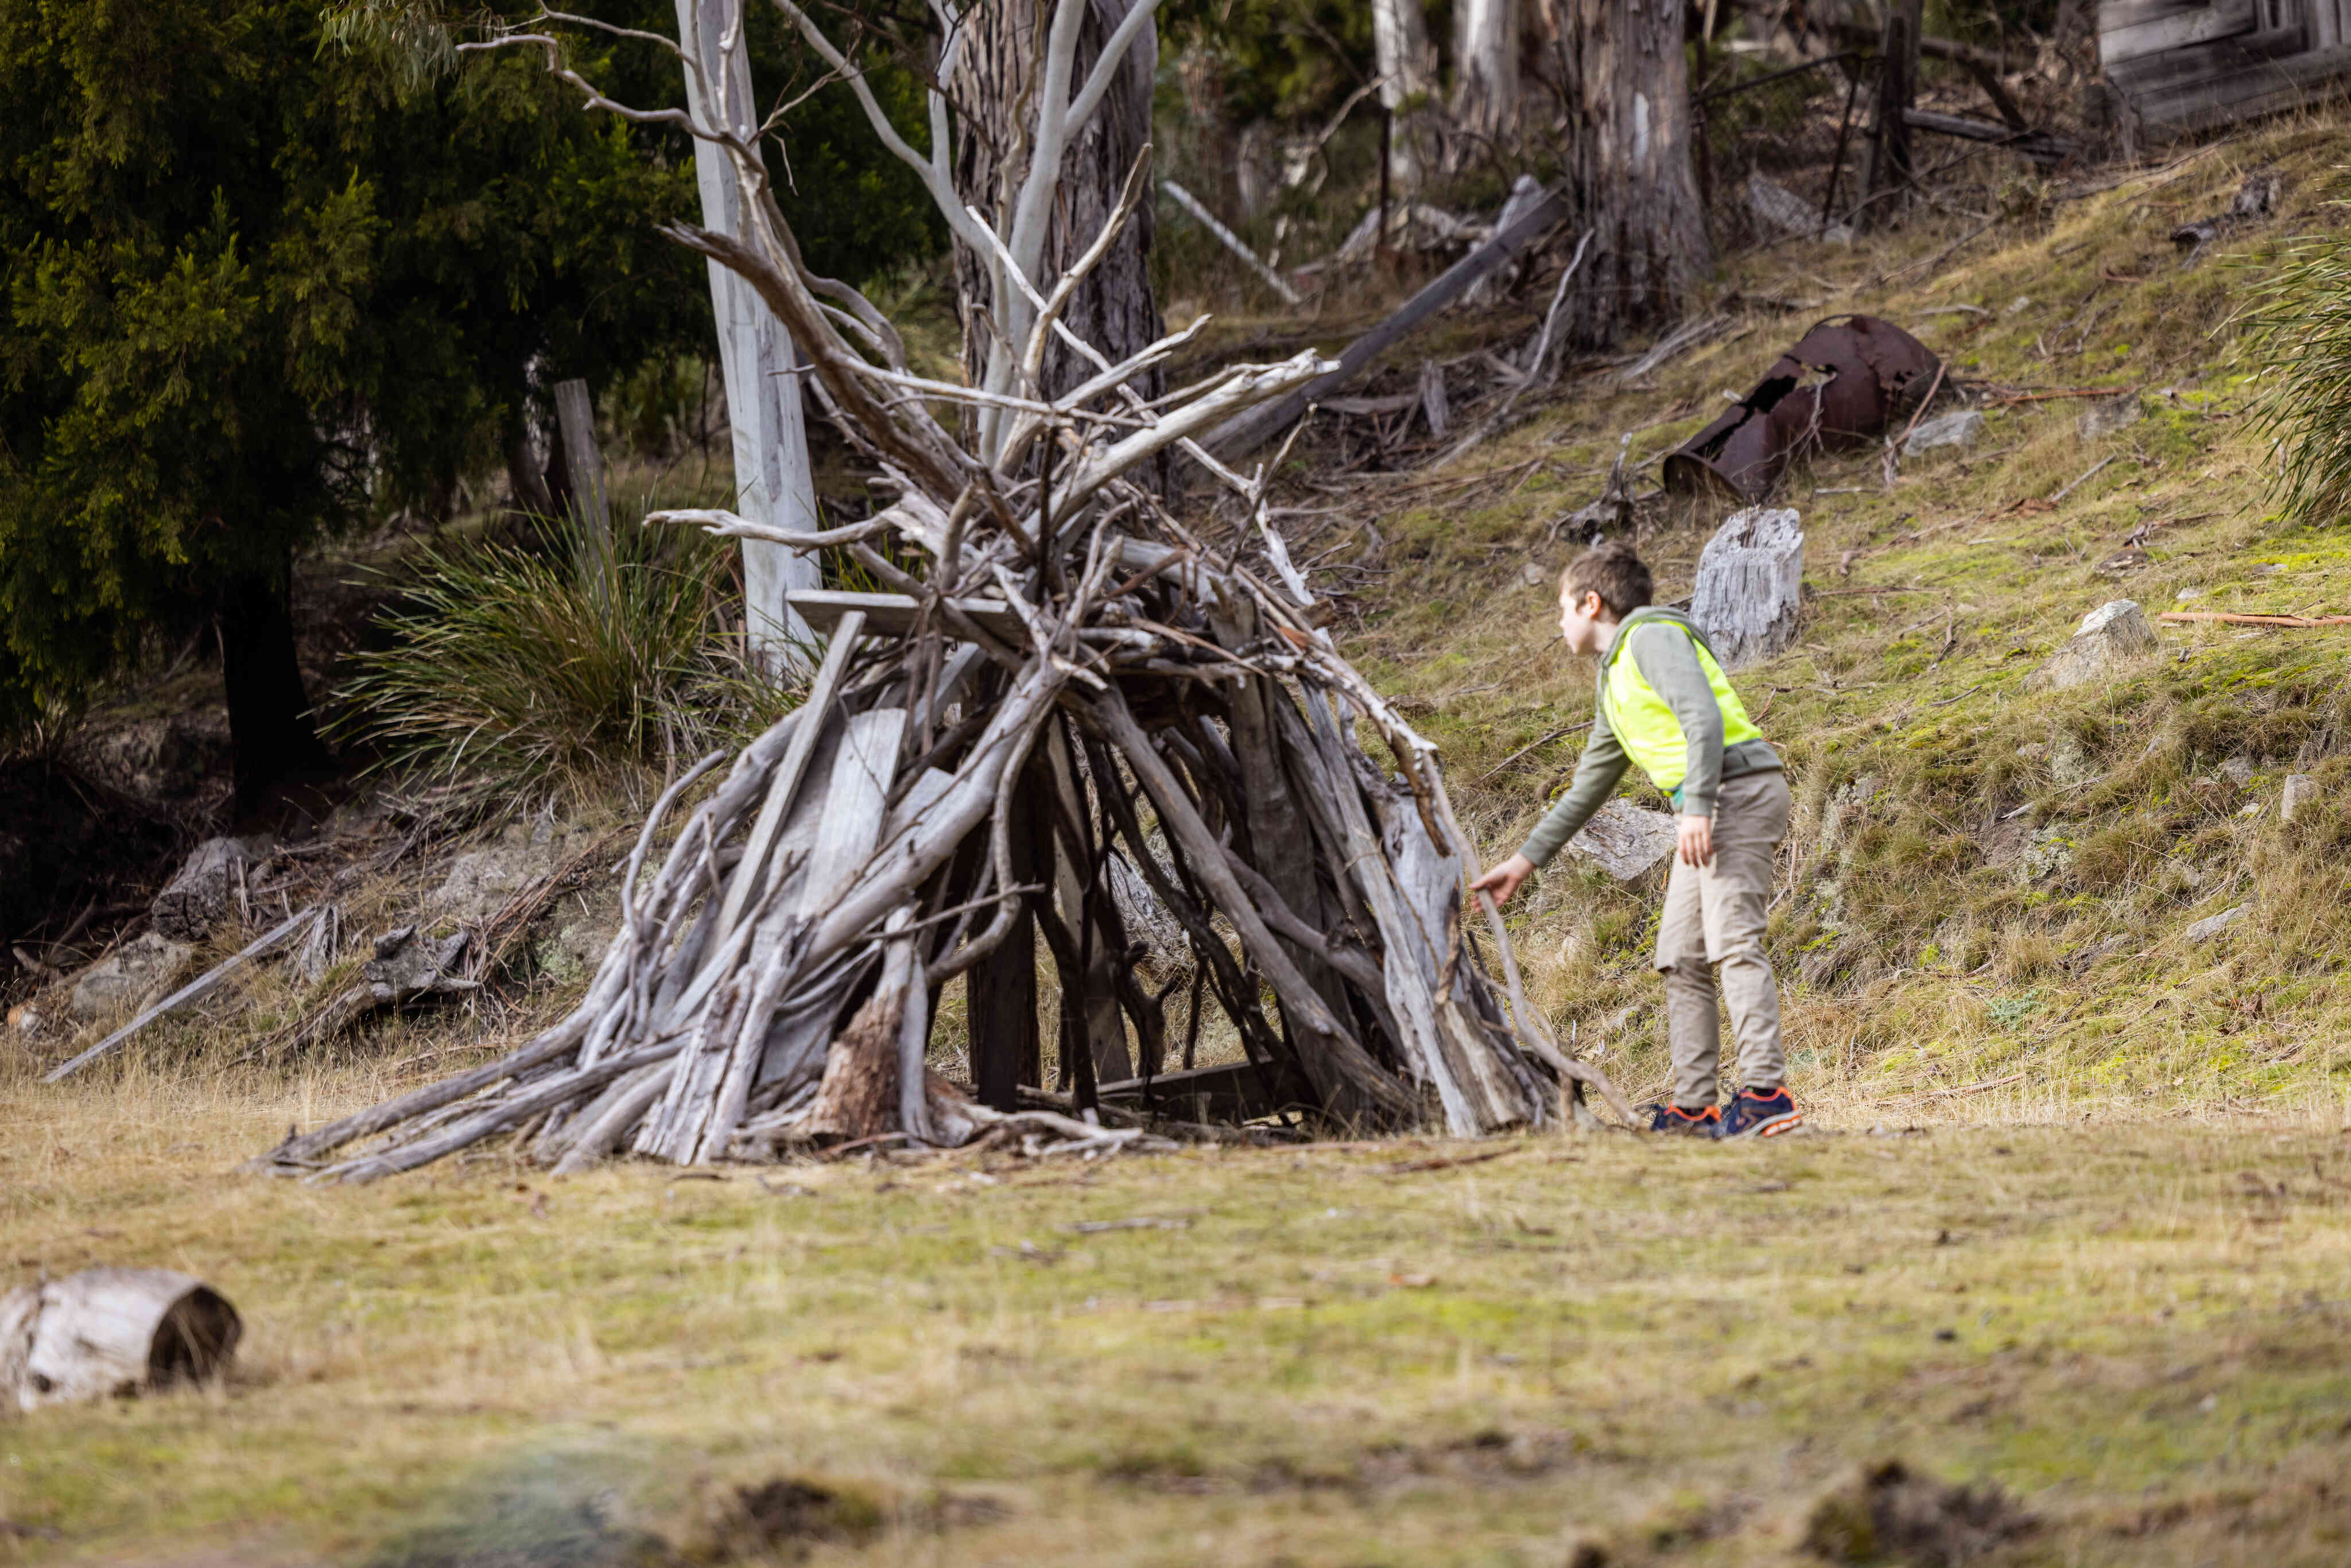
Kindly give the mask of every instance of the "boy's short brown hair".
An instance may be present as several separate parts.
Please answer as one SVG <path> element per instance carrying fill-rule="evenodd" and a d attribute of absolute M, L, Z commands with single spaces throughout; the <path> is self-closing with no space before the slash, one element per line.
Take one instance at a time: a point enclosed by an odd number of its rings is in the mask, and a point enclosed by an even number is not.
<path fill-rule="evenodd" d="M 1627 542 L 1611 539 L 1592 547 L 1564 568 L 1561 580 L 1562 597 L 1579 601 L 1586 592 L 1597 592 L 1610 618 L 1620 621 L 1652 601 L 1655 582 L 1651 572 Z"/>

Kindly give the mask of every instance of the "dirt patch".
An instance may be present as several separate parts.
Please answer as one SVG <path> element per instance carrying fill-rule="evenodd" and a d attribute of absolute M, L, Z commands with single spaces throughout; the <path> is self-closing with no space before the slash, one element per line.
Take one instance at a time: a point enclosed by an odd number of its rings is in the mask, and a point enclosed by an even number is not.
<path fill-rule="evenodd" d="M 1912 1469 L 1898 1458 L 1866 1467 L 1856 1483 L 1819 1500 L 1808 1519 L 1802 1545 L 1813 1556 L 1834 1563 L 1863 1563 L 1890 1559 L 1928 1568 L 1959 1568 L 2039 1528 L 2037 1520 L 2012 1502 L 1996 1484 L 1977 1488 L 1947 1485 Z"/>

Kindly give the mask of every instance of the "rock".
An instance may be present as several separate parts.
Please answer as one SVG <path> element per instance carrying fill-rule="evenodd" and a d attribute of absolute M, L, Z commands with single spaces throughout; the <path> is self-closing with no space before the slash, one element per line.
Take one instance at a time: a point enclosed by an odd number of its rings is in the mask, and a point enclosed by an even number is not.
<path fill-rule="evenodd" d="M 1791 190 L 1755 172 L 1750 172 L 1746 185 L 1750 209 L 1767 228 L 1782 233 L 1817 239 L 1837 246 L 1851 246 L 1855 231 L 1845 224 L 1825 220 L 1820 208 Z"/>
<path fill-rule="evenodd" d="M 2241 789 L 2250 786 L 2254 775 L 2254 765 L 2248 757 L 2240 754 L 2229 757 L 2220 763 L 2220 771 L 2231 784 Z"/>
<path fill-rule="evenodd" d="M 76 979 L 67 1009 L 75 1020 L 86 1023 L 129 1012 L 163 996 L 175 977 L 194 956 L 194 947 L 150 930 L 89 968 Z"/>
<path fill-rule="evenodd" d="M 154 929 L 172 940 L 198 942 L 238 914 L 237 889 L 257 857 L 246 841 L 220 836 L 204 841 L 193 851 L 166 886 L 152 903 L 150 912 Z"/>
<path fill-rule="evenodd" d="M 2061 825 L 2036 831 L 2022 847 L 2015 863 L 2017 877 L 2022 882 L 2029 883 L 2062 873 L 2071 867 L 2074 852 L 2074 842 Z"/>
<path fill-rule="evenodd" d="M 1799 513 L 1790 508 L 1750 507 L 1734 513 L 1709 539 L 1701 553 L 1690 612 L 1727 671 L 1776 654 L 1794 642 L 1798 620 L 1804 540 Z"/>
<path fill-rule="evenodd" d="M 152 804 L 182 803 L 204 792 L 209 783 L 225 786 L 232 758 L 231 738 L 225 709 L 137 721 L 118 729 L 87 736 L 72 743 L 76 762 L 96 779 L 131 797 Z"/>
<path fill-rule="evenodd" d="M 478 925 L 493 917 L 517 894 L 555 871 L 562 850 L 552 821 L 543 819 L 534 822 L 510 824 L 492 845 L 455 857 L 442 884 L 429 896 L 428 905 L 436 917 L 461 925 Z"/>
<path fill-rule="evenodd" d="M 2085 615 L 2077 632 L 2045 663 L 2027 676 L 2024 686 L 2027 691 L 2062 690 L 2118 674 L 2125 664 L 2159 651 L 2158 637 L 2137 601 L 2118 599 Z"/>
<path fill-rule="evenodd" d="M 1986 428 L 1985 415 L 1975 410 L 1959 410 L 1925 422 L 1912 431 L 1904 444 L 1903 456 L 1913 456 L 1948 447 L 1970 448 L 1980 439 Z"/>
<path fill-rule="evenodd" d="M 1531 559 L 1522 563 L 1520 570 L 1521 580 L 1528 587 L 1542 587 L 1552 581 L 1552 574 L 1542 566 Z"/>
<path fill-rule="evenodd" d="M 2057 732 L 2048 750 L 2049 769 L 2053 782 L 2064 787 L 2077 788 L 2092 781 L 2100 776 L 2098 768 L 2079 737 L 2069 729 Z"/>
<path fill-rule="evenodd" d="M 373 944 L 373 957 L 362 967 L 361 977 L 379 1006 L 403 1002 L 429 994 L 449 994 L 478 988 L 475 983 L 463 978 L 456 973 L 471 937 L 464 929 L 442 940 L 421 937 L 414 926 L 401 926 L 378 937 Z"/>
<path fill-rule="evenodd" d="M 2137 394 L 2134 392 L 2114 399 L 2094 403 L 2077 417 L 2077 434 L 2084 442 L 2095 441 L 2115 434 L 2138 422 L 2143 415 Z"/>
<path fill-rule="evenodd" d="M 1566 849 L 1595 863 L 1619 883 L 1634 881 L 1673 854 L 1677 842 L 1677 824 L 1671 814 L 1636 807 L 1621 800 L 1611 800 L 1567 842 Z"/>
<path fill-rule="evenodd" d="M 2284 780 L 2281 799 L 2281 821 L 2291 822 L 2314 805 L 2321 793 L 2320 788 L 2314 779 L 2308 774 L 2289 774 Z"/>
<path fill-rule="evenodd" d="M 2195 922 L 2186 928 L 2185 935 L 2188 941 L 2199 944 L 2210 940 L 2243 920 L 2248 907 L 2241 904 Z"/>

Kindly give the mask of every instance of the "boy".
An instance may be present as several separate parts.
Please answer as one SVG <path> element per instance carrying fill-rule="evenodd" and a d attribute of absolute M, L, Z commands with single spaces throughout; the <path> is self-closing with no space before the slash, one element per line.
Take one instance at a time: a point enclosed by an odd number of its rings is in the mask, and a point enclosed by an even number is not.
<path fill-rule="evenodd" d="M 1680 612 L 1651 606 L 1653 576 L 1628 546 L 1613 540 L 1585 551 L 1562 573 L 1561 632 L 1572 653 L 1600 655 L 1594 723 L 1570 787 L 1520 851 L 1473 883 L 1503 904 L 1574 834 L 1614 791 L 1629 760 L 1640 766 L 1679 812 L 1677 854 L 1668 883 L 1654 963 L 1664 976 L 1674 1082 L 1670 1100 L 1648 1106 L 1651 1130 L 1723 1138 L 1777 1135 L 1802 1120 L 1786 1089 L 1776 981 L 1762 945 L 1776 848 L 1790 826 L 1791 799 L 1781 759 L 1751 723 L 1699 630 Z M 1718 1107 L 1719 1039 L 1716 968 L 1736 1038 L 1740 1089 L 1725 1110 Z"/>

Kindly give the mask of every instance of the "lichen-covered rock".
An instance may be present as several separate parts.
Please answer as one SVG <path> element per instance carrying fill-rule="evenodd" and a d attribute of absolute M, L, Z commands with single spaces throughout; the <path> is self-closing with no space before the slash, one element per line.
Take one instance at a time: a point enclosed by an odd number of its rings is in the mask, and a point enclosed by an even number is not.
<path fill-rule="evenodd" d="M 124 1014 L 162 998 L 194 955 L 194 947 L 149 930 L 83 972 L 76 980 L 68 1000 L 68 1011 L 76 1021 L 87 1023 Z"/>
<path fill-rule="evenodd" d="M 1636 807 L 1621 800 L 1612 800 L 1603 806 L 1565 846 L 1570 852 L 1598 865 L 1619 883 L 1634 881 L 1671 856 L 1677 843 L 1677 824 L 1670 814 Z"/>
<path fill-rule="evenodd" d="M 2281 821 L 2292 822 L 2313 808 L 2321 793 L 2317 781 L 2310 775 L 2297 773 L 2288 775 L 2284 780 L 2281 797 Z"/>
<path fill-rule="evenodd" d="M 1982 437 L 1987 423 L 1982 413 L 1972 410 L 1959 410 L 1925 422 L 1912 431 L 1904 443 L 1903 456 L 1909 457 L 1945 448 L 1971 448 Z"/>
<path fill-rule="evenodd" d="M 2247 906 L 2240 904 L 2195 922 L 2187 928 L 2185 935 L 2189 943 L 2201 943 L 2213 939 L 2243 920 L 2247 913 Z"/>
<path fill-rule="evenodd" d="M 2131 664 L 2159 651 L 2158 636 L 2137 601 L 2120 599 L 2107 603 L 2085 616 L 2075 634 L 2047 661 L 2025 679 L 2026 691 L 2060 690 L 2120 675 Z"/>

